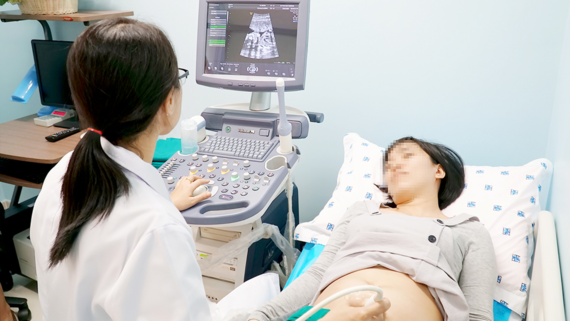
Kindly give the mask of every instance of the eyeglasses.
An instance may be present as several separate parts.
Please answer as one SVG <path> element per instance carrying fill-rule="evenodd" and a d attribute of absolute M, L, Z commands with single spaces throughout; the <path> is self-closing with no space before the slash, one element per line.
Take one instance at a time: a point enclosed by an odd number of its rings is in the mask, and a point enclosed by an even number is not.
<path fill-rule="evenodd" d="M 184 85 L 189 75 L 189 71 L 185 69 L 181 68 L 177 68 L 179 69 L 179 80 L 181 85 Z"/>

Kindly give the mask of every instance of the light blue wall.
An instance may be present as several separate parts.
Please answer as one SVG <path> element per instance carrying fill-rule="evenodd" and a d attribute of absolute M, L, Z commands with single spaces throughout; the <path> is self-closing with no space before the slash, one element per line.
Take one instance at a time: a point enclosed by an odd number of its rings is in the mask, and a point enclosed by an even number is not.
<path fill-rule="evenodd" d="M 44 39 L 43 31 L 40 24 L 36 21 L 19 21 L 21 22 L 0 23 L 0 123 L 5 122 L 32 114 L 38 111 L 41 107 L 38 91 L 35 93 L 27 104 L 23 104 L 11 102 L 9 98 L 31 66 L 34 64 L 33 60 L 30 39 Z M 0 201 L 11 198 L 13 186 L 8 184 L 0 183 Z M 22 194 L 21 201 L 36 195 L 40 190 L 24 188 Z M 18 9 L 17 5 L 5 5 L 0 8 L 1 11 Z"/>
<path fill-rule="evenodd" d="M 567 231 L 570 226 L 570 216 L 568 213 L 568 195 L 570 195 L 570 78 L 570 17 L 566 25 L 565 40 L 560 62 L 558 84 L 553 108 L 550 134 L 547 151 L 547 156 L 553 163 L 553 177 L 548 210 L 551 211 L 555 219 L 560 257 L 563 283 L 565 291 L 565 305 L 567 318 L 570 320 L 570 236 Z"/>
<path fill-rule="evenodd" d="M 566 16 L 569 6 L 568 0 L 538 1 L 522 1 L 518 0 L 463 2 L 449 0 L 419 1 L 366 1 L 312 0 L 306 91 L 286 94 L 287 104 L 303 110 L 325 112 L 324 124 L 313 124 L 308 139 L 295 142 L 304 154 L 296 173 L 296 181 L 300 189 L 301 219 L 306 222 L 317 214 L 331 194 L 342 159 L 342 136 L 348 132 L 355 132 L 383 146 L 404 135 L 412 135 L 444 143 L 457 150 L 468 164 L 501 165 L 519 165 L 545 155 Z M 163 3 L 146 0 L 80 0 L 80 7 L 87 9 L 116 10 L 134 10 L 137 19 L 156 23 L 168 33 L 177 51 L 180 66 L 187 68 L 194 74 L 195 56 L 197 1 L 174 1 Z M 12 24 L 0 24 L 0 46 L 17 46 L 17 60 L 8 60 L 6 50 L 0 50 L 0 68 L 3 82 L 9 82 L 10 86 L 0 86 L 0 97 L 7 97 L 29 66 L 32 59 L 28 40 L 33 32 L 39 38 L 41 34 L 38 22 L 20 22 Z M 182 118 L 187 118 L 200 113 L 206 106 L 249 101 L 249 94 L 202 87 L 189 80 L 185 86 Z M 81 23 L 52 23 L 55 39 L 72 40 L 85 28 Z M 0 116 L 2 122 L 15 117 Z"/>

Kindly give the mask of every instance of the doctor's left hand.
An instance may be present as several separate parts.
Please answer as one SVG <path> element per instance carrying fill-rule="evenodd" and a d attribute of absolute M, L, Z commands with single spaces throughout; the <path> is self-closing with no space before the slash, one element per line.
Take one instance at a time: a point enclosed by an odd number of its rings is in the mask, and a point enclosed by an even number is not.
<path fill-rule="evenodd" d="M 196 176 L 191 176 L 187 177 L 184 177 L 178 181 L 173 191 L 170 195 L 172 201 L 179 211 L 185 210 L 210 197 L 212 193 L 208 192 L 205 192 L 195 197 L 193 195 L 194 190 L 198 187 L 205 184 L 209 183 L 210 180 L 206 179 L 202 179 Z"/>

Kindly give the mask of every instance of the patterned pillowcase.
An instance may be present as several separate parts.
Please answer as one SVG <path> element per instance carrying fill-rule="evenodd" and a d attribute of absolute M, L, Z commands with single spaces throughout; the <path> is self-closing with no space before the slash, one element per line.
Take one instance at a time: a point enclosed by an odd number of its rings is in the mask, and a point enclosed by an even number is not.
<path fill-rule="evenodd" d="M 552 173 L 552 163 L 546 159 L 538 159 L 523 166 L 515 167 L 497 167 L 465 166 L 466 184 L 463 193 L 457 200 L 443 211 L 447 216 L 454 216 L 463 213 L 476 215 L 489 231 L 494 245 L 497 261 L 498 275 L 494 299 L 498 302 L 503 304 L 524 318 L 527 302 L 527 293 L 530 283 L 528 272 L 531 262 L 533 246 L 532 228 L 536 217 L 541 210 L 540 199 L 545 203 Z"/>
<path fill-rule="evenodd" d="M 385 196 L 374 184 L 381 185 L 383 181 L 383 157 L 384 149 L 364 139 L 354 133 L 346 134 L 343 140 L 344 148 L 344 161 L 337 178 L 337 184 L 332 196 L 316 218 L 309 222 L 299 224 L 295 231 L 295 240 L 311 243 L 326 244 L 331 233 L 337 223 L 349 207 L 356 202 L 368 199 L 381 203 L 385 201 Z"/>

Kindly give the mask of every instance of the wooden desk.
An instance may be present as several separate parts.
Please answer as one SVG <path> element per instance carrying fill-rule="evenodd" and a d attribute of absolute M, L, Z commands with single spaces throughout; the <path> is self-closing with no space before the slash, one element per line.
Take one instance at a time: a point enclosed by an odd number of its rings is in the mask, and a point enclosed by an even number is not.
<path fill-rule="evenodd" d="M 53 127 L 44 127 L 35 125 L 33 120 L 36 116 L 35 114 L 0 124 L 0 157 L 15 160 L 35 163 L 48 164 L 56 164 L 66 154 L 74 149 L 80 139 L 81 133 L 74 134 L 59 141 L 54 143 L 48 142 L 44 137 L 63 130 L 65 128 Z M 18 178 L 0 174 L 0 181 L 19 186 L 37 188 L 41 188 L 41 184 L 32 183 Z"/>

